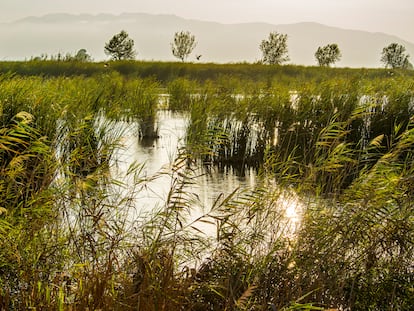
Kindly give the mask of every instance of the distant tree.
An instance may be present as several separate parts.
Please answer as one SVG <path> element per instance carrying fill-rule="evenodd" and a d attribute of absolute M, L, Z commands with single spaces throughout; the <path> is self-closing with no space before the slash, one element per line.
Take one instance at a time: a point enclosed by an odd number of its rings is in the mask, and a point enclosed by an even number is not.
<path fill-rule="evenodd" d="M 109 42 L 105 44 L 105 49 L 104 47 L 105 54 L 110 55 L 113 60 L 125 60 L 134 59 L 136 55 L 136 51 L 134 49 L 134 41 L 129 36 L 126 31 L 122 30 L 121 32 L 113 36 Z"/>
<path fill-rule="evenodd" d="M 87 53 L 86 49 L 80 49 L 75 55 L 73 58 L 75 61 L 85 62 L 89 62 L 93 60 L 92 59 L 91 56 Z"/>
<path fill-rule="evenodd" d="M 62 61 L 67 62 L 74 61 L 87 62 L 92 61 L 92 60 L 91 56 L 87 53 L 86 49 L 81 49 L 74 55 L 70 53 L 63 54 L 60 52 L 54 55 L 41 54 L 41 55 L 36 57 L 32 57 L 31 60 L 38 61 L 47 61 L 45 60 L 57 61 L 61 62 Z"/>
<path fill-rule="evenodd" d="M 177 32 L 175 33 L 173 42 L 171 43 L 172 53 L 172 54 L 183 62 L 184 62 L 187 57 L 191 54 L 196 45 L 195 36 L 189 32 L 180 31 L 182 32 Z"/>
<path fill-rule="evenodd" d="M 61 61 L 65 60 L 65 56 L 60 52 L 59 52 L 55 55 L 51 55 L 50 58 L 51 60 L 56 61 Z"/>
<path fill-rule="evenodd" d="M 262 58 L 263 63 L 272 64 L 280 64 L 289 60 L 287 45 L 287 34 L 280 34 L 276 32 L 270 32 L 268 40 L 263 40 L 260 45 L 260 49 L 263 55 L 263 60 Z"/>
<path fill-rule="evenodd" d="M 384 47 L 381 56 L 381 62 L 384 63 L 384 64 L 386 68 L 390 67 L 394 69 L 397 68 L 403 68 L 405 69 L 412 68 L 412 64 L 409 61 L 409 55 L 405 53 L 406 49 L 404 46 L 396 43 L 392 43 L 386 47 Z"/>
<path fill-rule="evenodd" d="M 32 61 L 46 61 L 48 59 L 48 55 L 45 53 L 43 53 L 39 56 L 33 56 L 29 59 Z"/>
<path fill-rule="evenodd" d="M 340 60 L 341 56 L 342 56 L 337 44 L 329 44 L 323 47 L 318 47 L 317 51 L 315 53 L 315 57 L 317 61 L 319 66 L 329 66 Z"/>

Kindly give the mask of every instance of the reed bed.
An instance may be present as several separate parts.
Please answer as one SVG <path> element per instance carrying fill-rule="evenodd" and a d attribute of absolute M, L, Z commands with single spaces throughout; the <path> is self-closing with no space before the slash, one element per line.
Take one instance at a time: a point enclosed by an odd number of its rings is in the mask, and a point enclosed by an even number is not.
<path fill-rule="evenodd" d="M 336 79 L 364 79 L 368 80 L 379 79 L 386 79 L 401 76 L 413 78 L 413 71 L 401 70 L 390 70 L 375 68 L 324 68 L 316 66 L 312 67 L 299 66 L 295 65 L 269 66 L 263 64 L 241 63 L 222 64 L 208 63 L 126 61 L 90 62 L 39 60 L 41 61 L 32 60 L 28 61 L 0 61 L 0 72 L 4 74 L 10 72 L 25 76 L 65 77 L 78 76 L 85 76 L 90 77 L 116 73 L 133 78 L 153 78 L 164 84 L 172 82 L 178 78 L 183 78 L 199 82 L 235 80 L 243 81 L 242 86 L 247 82 L 254 84 L 260 83 L 264 85 L 271 85 L 275 80 L 279 84 L 294 86 L 300 85 L 304 82 L 309 81 L 320 83 L 324 81 Z"/>
<path fill-rule="evenodd" d="M 311 310 L 411 310 L 414 296 L 413 142 L 414 81 L 410 73 L 382 71 L 369 72 L 295 67 L 269 69 L 259 65 L 216 65 L 141 64 L 146 70 L 164 75 L 173 67 L 187 72 L 187 77 L 150 78 L 138 77 L 136 63 L 109 63 L 111 70 L 94 72 L 96 64 L 86 66 L 94 75 L 40 76 L 37 71 L 52 70 L 55 63 L 29 63 L 9 64 L 32 71 L 29 76 L 8 73 L 0 76 L 0 310 Z M 142 163 L 132 164 L 123 180 L 111 173 L 118 163 L 114 153 L 122 147 L 122 134 L 115 125 L 119 121 L 138 126 L 136 139 L 157 138 L 156 111 L 166 107 L 189 114 L 186 143 L 171 166 L 151 176 L 142 176 Z M 189 215 L 202 204 L 196 194 L 189 190 L 197 181 L 199 163 L 210 166 L 255 167 L 260 177 L 254 190 L 238 189 L 226 197 L 220 196 L 194 220 Z M 141 217 L 135 201 L 137 193 L 166 174 L 172 181 L 166 201 Z M 214 227 L 214 234 L 205 234 L 199 224 Z M 166 94 L 169 100 L 160 107 L 158 94 Z M 266 77 L 253 80 L 264 72 Z M 72 64 L 58 64 L 66 69 Z"/>

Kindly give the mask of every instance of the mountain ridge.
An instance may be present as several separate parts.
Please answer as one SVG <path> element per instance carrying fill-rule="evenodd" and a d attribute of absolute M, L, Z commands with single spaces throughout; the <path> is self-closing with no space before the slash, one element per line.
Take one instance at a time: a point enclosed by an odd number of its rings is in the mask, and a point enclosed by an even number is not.
<path fill-rule="evenodd" d="M 288 48 L 291 61 L 289 63 L 301 65 L 317 65 L 313 55 L 318 47 L 331 43 L 337 43 L 343 55 L 342 60 L 337 63 L 337 67 L 381 67 L 380 59 L 381 49 L 393 42 L 403 44 L 410 55 L 414 55 L 414 44 L 393 35 L 380 32 L 370 32 L 361 30 L 341 28 L 310 21 L 287 24 L 276 24 L 261 22 L 233 23 L 228 24 L 194 19 L 189 19 L 170 14 L 124 13 L 118 15 L 102 13 L 94 14 L 78 14 L 54 13 L 41 16 L 30 16 L 7 23 L 0 27 L 0 40 L 5 43 L 0 48 L 0 59 L 15 60 L 27 59 L 42 54 L 73 53 L 82 48 L 86 49 L 96 61 L 108 59 L 103 50 L 104 45 L 115 34 L 124 28 L 134 40 L 139 60 L 175 61 L 170 49 L 170 43 L 176 31 L 187 30 L 194 34 L 198 43 L 190 61 L 195 61 L 194 54 L 202 55 L 201 61 L 222 63 L 235 62 L 256 62 L 262 57 L 259 48 L 261 40 L 266 39 L 271 30 L 288 34 Z"/>

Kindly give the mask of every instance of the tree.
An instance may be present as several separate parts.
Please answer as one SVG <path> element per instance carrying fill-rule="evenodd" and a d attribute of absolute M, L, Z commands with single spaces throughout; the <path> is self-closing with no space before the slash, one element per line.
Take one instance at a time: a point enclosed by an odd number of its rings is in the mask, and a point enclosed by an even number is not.
<path fill-rule="evenodd" d="M 412 64 L 408 61 L 409 55 L 404 52 L 406 51 L 405 47 L 399 44 L 395 43 L 392 43 L 386 47 L 384 47 L 381 56 L 381 62 L 384 63 L 385 67 L 390 67 L 394 69 L 397 68 L 403 68 L 405 69 L 412 68 Z"/>
<path fill-rule="evenodd" d="M 172 52 L 173 55 L 178 58 L 183 62 L 184 62 L 187 57 L 191 54 L 196 45 L 195 36 L 189 32 L 180 31 L 182 32 L 176 32 L 174 36 L 174 40 L 171 44 Z"/>
<path fill-rule="evenodd" d="M 92 61 L 92 60 L 91 56 L 87 53 L 86 49 L 80 49 L 73 58 L 75 61 L 84 62 L 88 62 Z"/>
<path fill-rule="evenodd" d="M 105 54 L 110 55 L 113 60 L 127 60 L 135 58 L 136 52 L 134 49 L 134 41 L 130 38 L 126 31 L 122 30 L 121 32 L 113 36 L 109 42 L 105 44 Z"/>
<path fill-rule="evenodd" d="M 317 51 L 315 53 L 315 57 L 317 61 L 319 66 L 328 66 L 328 67 L 332 64 L 340 60 L 341 56 L 342 56 L 337 44 L 329 44 L 323 47 L 318 47 Z"/>
<path fill-rule="evenodd" d="M 263 55 L 263 62 L 269 64 L 280 64 L 284 62 L 289 60 L 287 45 L 287 34 L 280 34 L 276 32 L 270 32 L 268 40 L 263 40 L 260 45 L 260 49 Z"/>

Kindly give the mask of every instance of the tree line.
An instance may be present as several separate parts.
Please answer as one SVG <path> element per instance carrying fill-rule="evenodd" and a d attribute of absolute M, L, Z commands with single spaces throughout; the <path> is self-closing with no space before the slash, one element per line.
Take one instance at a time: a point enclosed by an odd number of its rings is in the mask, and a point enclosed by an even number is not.
<path fill-rule="evenodd" d="M 275 65 L 280 65 L 290 60 L 288 52 L 287 35 L 274 31 L 269 34 L 268 38 L 261 41 L 259 48 L 262 54 L 262 58 L 259 62 L 264 64 Z M 134 41 L 124 29 L 116 34 L 105 44 L 104 49 L 105 54 L 110 56 L 111 60 L 133 60 L 137 55 L 134 45 Z M 396 43 L 392 43 L 382 49 L 380 60 L 386 68 L 391 68 L 414 69 L 409 60 L 410 55 L 406 54 L 406 49 L 403 45 Z M 175 33 L 172 42 L 170 43 L 172 55 L 184 63 L 193 51 L 197 44 L 195 36 L 188 31 L 181 31 Z M 319 66 L 329 67 L 341 59 L 342 55 L 337 43 L 332 43 L 324 46 L 319 46 L 314 55 L 316 61 Z M 63 56 L 60 54 L 51 57 L 52 60 L 77 61 L 91 61 L 92 59 L 85 49 L 81 49 L 74 55 L 67 54 Z M 34 60 L 45 60 L 48 56 L 42 55 L 43 56 L 34 58 Z M 199 61 L 202 55 L 196 55 L 196 59 Z"/>

